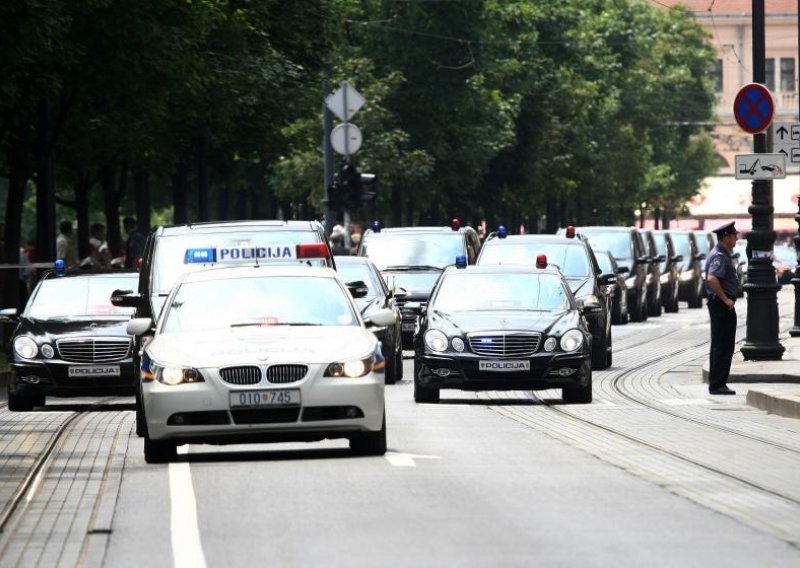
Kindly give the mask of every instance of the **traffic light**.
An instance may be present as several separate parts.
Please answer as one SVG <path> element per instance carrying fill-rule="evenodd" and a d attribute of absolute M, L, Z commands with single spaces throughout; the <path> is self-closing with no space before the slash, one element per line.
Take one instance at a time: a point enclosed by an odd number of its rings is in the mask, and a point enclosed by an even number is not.
<path fill-rule="evenodd" d="M 366 191 L 364 188 L 375 184 L 377 180 L 377 175 L 370 173 L 360 173 L 355 166 L 348 162 L 343 162 L 340 168 L 337 184 L 338 188 L 335 194 L 341 197 L 342 201 L 350 208 L 354 209 L 360 207 L 364 202 L 373 202 L 377 194 L 373 191 Z"/>

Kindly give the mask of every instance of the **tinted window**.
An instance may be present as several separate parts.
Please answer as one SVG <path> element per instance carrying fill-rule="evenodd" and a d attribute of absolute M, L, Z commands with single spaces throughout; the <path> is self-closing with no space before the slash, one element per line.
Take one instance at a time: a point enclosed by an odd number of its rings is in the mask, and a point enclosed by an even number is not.
<path fill-rule="evenodd" d="M 591 246 L 595 248 L 610 251 L 616 259 L 633 259 L 632 244 L 630 233 L 617 231 L 611 232 L 599 232 L 578 230 L 587 236 Z"/>
<path fill-rule="evenodd" d="M 537 255 L 546 254 L 549 263 L 557 265 L 565 276 L 584 278 L 595 273 L 590 267 L 590 265 L 586 250 L 582 244 L 521 242 L 517 243 L 506 241 L 505 243 L 491 244 L 484 245 L 479 264 L 505 264 L 535 266 Z"/>
<path fill-rule="evenodd" d="M 434 233 L 410 235 L 373 234 L 362 244 L 361 255 L 369 257 L 380 270 L 395 266 L 427 265 L 442 268 L 446 266 L 455 264 L 456 256 L 466 256 L 463 237 L 459 232 L 450 233 Z"/>
<path fill-rule="evenodd" d="M 698 249 L 698 253 L 701 254 L 703 253 L 708 254 L 710 250 L 707 234 L 702 232 L 695 233 Z"/>
<path fill-rule="evenodd" d="M 375 273 L 367 264 L 357 263 L 342 263 L 337 264 L 337 271 L 344 282 L 363 281 L 369 289 L 368 297 L 373 297 L 384 294 L 383 290 L 375 275 Z"/>
<path fill-rule="evenodd" d="M 501 274 L 493 274 L 454 272 L 444 276 L 431 309 L 447 313 L 462 311 L 511 310 L 532 310 L 543 311 L 564 310 L 569 308 L 568 294 L 560 278 L 554 275 L 524 274 L 511 273 Z"/>
<path fill-rule="evenodd" d="M 254 277 L 183 283 L 180 287 L 166 313 L 163 332 L 192 331 L 203 331 L 236 327 L 269 327 L 279 325 L 301 325 L 344 326 L 359 325 L 346 294 L 334 278 L 261 276 Z"/>
<path fill-rule="evenodd" d="M 615 272 L 614 268 L 613 268 L 611 259 L 607 251 L 595 251 L 595 255 L 601 271 L 604 274 L 610 274 Z"/>
<path fill-rule="evenodd" d="M 28 317 L 38 319 L 59 318 L 72 319 L 88 317 L 111 316 L 130 317 L 133 312 L 133 308 L 123 308 L 114 306 L 110 302 L 111 293 L 117 289 L 135 290 L 138 285 L 138 275 L 133 274 L 129 277 L 105 277 L 101 276 L 52 278 L 42 281 L 35 295 L 29 302 L 27 310 Z"/>

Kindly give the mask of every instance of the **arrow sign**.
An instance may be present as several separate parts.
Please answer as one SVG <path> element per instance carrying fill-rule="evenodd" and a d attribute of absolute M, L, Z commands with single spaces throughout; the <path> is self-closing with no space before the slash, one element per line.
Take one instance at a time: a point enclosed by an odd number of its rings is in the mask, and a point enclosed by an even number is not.
<path fill-rule="evenodd" d="M 786 123 L 775 123 L 775 127 L 773 145 L 774 152 L 779 153 L 786 157 L 787 165 L 800 164 L 800 124 Z"/>
<path fill-rule="evenodd" d="M 347 122 L 352 118 L 365 103 L 364 97 L 352 86 L 348 82 L 343 82 L 340 88 L 326 97 L 325 102 L 326 106 L 342 121 Z"/>

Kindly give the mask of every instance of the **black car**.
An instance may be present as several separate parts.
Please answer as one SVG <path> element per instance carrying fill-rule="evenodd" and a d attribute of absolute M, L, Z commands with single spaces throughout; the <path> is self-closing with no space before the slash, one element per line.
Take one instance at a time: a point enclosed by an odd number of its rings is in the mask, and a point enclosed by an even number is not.
<path fill-rule="evenodd" d="M 116 394 L 133 395 L 136 376 L 132 353 L 132 339 L 127 335 L 126 327 L 134 310 L 112 306 L 109 299 L 114 289 L 135 287 L 138 277 L 136 272 L 67 273 L 62 269 L 46 272 L 35 287 L 21 315 L 14 308 L 0 311 L 0 321 L 17 323 L 7 349 L 11 377 L 8 386 L 8 407 L 14 411 L 26 411 L 45 404 L 47 396 L 75 396 Z"/>
<path fill-rule="evenodd" d="M 437 283 L 414 338 L 414 397 L 416 402 L 439 402 L 441 389 L 482 390 L 509 390 L 562 388 L 565 402 L 588 403 L 592 400 L 591 337 L 582 314 L 581 304 L 576 301 L 563 277 L 556 268 L 515 267 L 486 265 L 461 268 L 447 268 Z"/>
<path fill-rule="evenodd" d="M 692 232 L 694 233 L 698 248 L 698 252 L 707 258 L 711 251 L 716 245 L 715 235 L 709 231 L 695 230 Z M 705 270 L 705 263 L 702 263 L 702 275 L 704 279 L 706 275 Z"/>
<path fill-rule="evenodd" d="M 657 317 L 662 314 L 661 263 L 666 261 L 666 256 L 660 254 L 652 231 L 648 229 L 639 229 L 638 231 L 645 245 L 646 255 L 652 259 L 648 265 L 647 286 L 647 306 L 648 316 Z"/>
<path fill-rule="evenodd" d="M 627 267 L 618 265 L 614 257 L 609 251 L 592 249 L 596 258 L 602 273 L 607 274 L 617 274 L 616 282 L 610 287 L 609 291 L 611 298 L 611 318 L 612 324 L 619 325 L 629 323 L 629 317 L 627 301 L 627 287 L 625 283 L 625 279 L 623 275 L 628 272 Z"/>
<path fill-rule="evenodd" d="M 592 368 L 600 370 L 608 368 L 612 363 L 611 310 L 611 298 L 607 288 L 616 282 L 617 275 L 612 273 L 603 274 L 587 240 L 568 230 L 564 235 L 522 235 L 504 236 L 500 234 L 487 240 L 484 244 L 478 259 L 478 265 L 521 265 L 531 267 L 536 265 L 538 255 L 543 255 L 561 271 L 577 300 L 584 303 L 588 328 L 592 335 Z"/>
<path fill-rule="evenodd" d="M 345 256 L 337 258 L 337 271 L 348 285 L 354 282 L 363 282 L 367 289 L 366 295 L 355 300 L 365 322 L 369 322 L 371 310 L 386 308 L 391 309 L 395 314 L 395 325 L 372 330 L 381 342 L 382 352 L 386 362 L 385 373 L 385 380 L 387 384 L 391 384 L 403 378 L 403 363 L 401 325 L 402 319 L 395 299 L 403 296 L 403 289 L 395 290 L 389 289 L 375 266 L 367 257 Z"/>
<path fill-rule="evenodd" d="M 656 230 L 652 232 L 654 238 L 659 259 L 663 258 L 661 261 L 661 302 L 665 311 L 671 313 L 675 313 L 679 311 L 679 295 L 680 264 L 683 260 L 682 255 L 676 253 L 674 244 L 671 236 L 669 232 L 664 230 Z"/>
<path fill-rule="evenodd" d="M 706 255 L 699 252 L 695 235 L 692 231 L 682 230 L 669 230 L 675 247 L 675 251 L 682 259 L 679 264 L 679 300 L 687 302 L 689 308 L 701 308 L 704 295 L 703 282 L 703 265 Z"/>
<path fill-rule="evenodd" d="M 445 267 L 453 265 L 458 257 L 465 257 L 467 264 L 474 264 L 480 249 L 480 240 L 475 230 L 454 220 L 449 227 L 424 227 L 382 228 L 377 222 L 362 235 L 358 255 L 369 257 L 379 269 L 390 289 L 404 288 L 406 294 L 403 298 L 397 297 L 403 320 L 402 325 L 403 349 L 413 349 L 413 339 L 418 317 L 426 303 L 433 287 Z"/>
<path fill-rule="evenodd" d="M 621 266 L 627 266 L 629 270 L 625 277 L 628 290 L 628 304 L 631 321 L 646 321 L 648 316 L 647 279 L 652 259 L 649 255 L 643 240 L 636 228 L 629 227 L 591 226 L 589 227 L 574 227 L 581 234 L 587 236 L 591 245 L 599 249 L 609 250 Z"/>
<path fill-rule="evenodd" d="M 138 287 L 117 290 L 110 299 L 114 305 L 135 308 L 135 318 L 146 318 L 157 321 L 164 303 L 174 284 L 182 274 L 215 266 L 250 265 L 271 263 L 294 264 L 298 263 L 335 268 L 335 263 L 322 225 L 315 221 L 288 221 L 265 220 L 261 221 L 230 221 L 197 223 L 157 228 L 148 236 L 142 258 Z M 136 388 L 137 434 L 143 436 L 140 396 L 140 389 Z M 142 343 L 154 335 L 154 332 L 135 337 L 134 356 L 138 368 L 138 356 Z"/>

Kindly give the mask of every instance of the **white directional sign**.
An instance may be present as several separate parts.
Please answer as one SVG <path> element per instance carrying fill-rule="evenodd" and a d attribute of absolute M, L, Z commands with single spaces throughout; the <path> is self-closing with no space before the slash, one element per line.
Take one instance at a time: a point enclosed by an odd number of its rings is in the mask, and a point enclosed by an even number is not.
<path fill-rule="evenodd" d="M 352 86 L 344 81 L 339 89 L 327 96 L 325 100 L 326 106 L 342 121 L 347 122 L 352 118 L 365 103 L 364 97 Z"/>
<path fill-rule="evenodd" d="M 735 155 L 735 178 L 741 180 L 782 179 L 786 177 L 786 156 L 781 153 L 764 153 L 758 154 Z"/>
<path fill-rule="evenodd" d="M 780 153 L 786 156 L 786 160 L 789 165 L 796 164 L 800 164 L 800 124 L 792 123 L 774 123 L 773 151 L 777 153 Z"/>
<path fill-rule="evenodd" d="M 354 154 L 360 149 L 363 139 L 361 131 L 356 125 L 348 123 L 338 124 L 332 131 L 330 138 L 331 144 L 334 150 L 338 153 L 347 156 Z"/>

